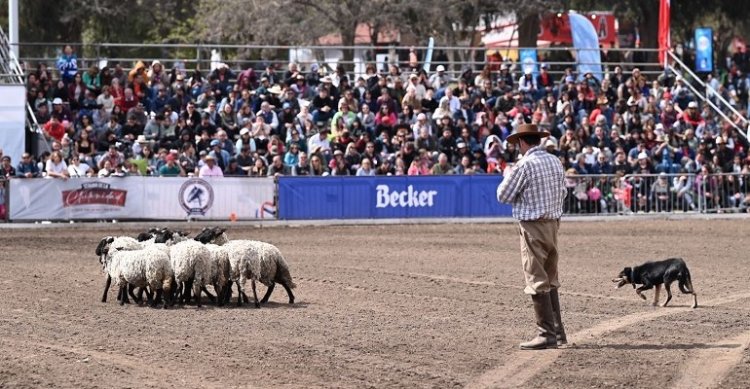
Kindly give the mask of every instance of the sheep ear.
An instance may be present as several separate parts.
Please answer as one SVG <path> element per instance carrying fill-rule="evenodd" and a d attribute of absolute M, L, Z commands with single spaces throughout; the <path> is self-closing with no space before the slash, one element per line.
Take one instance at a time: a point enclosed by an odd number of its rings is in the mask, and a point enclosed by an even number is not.
<path fill-rule="evenodd" d="M 226 228 L 218 228 L 217 231 L 218 234 L 222 234 L 222 233 L 226 232 Z"/>
<path fill-rule="evenodd" d="M 112 243 L 114 241 L 114 237 L 108 237 L 106 242 L 108 243 Z"/>

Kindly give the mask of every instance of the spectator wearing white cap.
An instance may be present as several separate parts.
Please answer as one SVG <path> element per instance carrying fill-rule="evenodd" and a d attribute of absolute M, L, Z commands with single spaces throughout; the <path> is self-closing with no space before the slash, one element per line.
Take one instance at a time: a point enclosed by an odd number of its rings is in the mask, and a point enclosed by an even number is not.
<path fill-rule="evenodd" d="M 240 130 L 239 134 L 239 138 L 236 142 L 235 147 L 235 151 L 239 154 L 243 148 L 248 148 L 251 154 L 256 152 L 256 145 L 255 140 L 251 137 L 250 128 L 245 127 Z"/>
<path fill-rule="evenodd" d="M 537 86 L 537 82 L 534 78 L 530 69 L 526 69 L 523 75 L 519 78 L 518 83 L 518 90 L 525 93 L 529 93 L 534 94 L 538 90 Z"/>
<path fill-rule="evenodd" d="M 419 137 L 423 129 L 427 130 L 428 135 L 433 136 L 434 134 L 432 123 L 428 120 L 427 115 L 423 113 L 419 113 L 416 117 L 416 122 L 412 126 L 412 130 L 413 138 L 416 139 Z"/>
<path fill-rule="evenodd" d="M 692 101 L 688 103 L 687 109 L 682 113 L 682 119 L 685 123 L 689 125 L 694 129 L 705 122 L 699 111 L 699 107 L 697 101 Z"/>
<path fill-rule="evenodd" d="M 271 130 L 274 131 L 278 130 L 279 122 L 277 115 L 272 109 L 271 105 L 267 102 L 263 102 L 261 105 L 261 109 L 257 112 L 256 117 L 262 117 L 264 122 L 271 127 Z"/>
<path fill-rule="evenodd" d="M 408 83 L 406 87 L 406 91 L 408 92 L 413 89 L 416 99 L 420 100 L 424 99 L 426 93 L 426 89 L 424 85 L 419 81 L 419 77 L 416 73 L 412 73 L 409 77 Z"/>
<path fill-rule="evenodd" d="M 445 67 L 442 65 L 438 65 L 434 74 L 428 80 L 429 84 L 433 89 L 437 91 L 436 97 L 439 98 L 442 96 L 444 90 L 447 86 L 450 81 L 450 77 L 445 71 Z"/>
<path fill-rule="evenodd" d="M 452 116 L 454 114 L 461 109 L 461 103 L 458 97 L 454 96 L 451 88 L 445 89 L 445 95 L 441 99 L 441 101 L 447 99 L 448 103 L 448 107 Z"/>

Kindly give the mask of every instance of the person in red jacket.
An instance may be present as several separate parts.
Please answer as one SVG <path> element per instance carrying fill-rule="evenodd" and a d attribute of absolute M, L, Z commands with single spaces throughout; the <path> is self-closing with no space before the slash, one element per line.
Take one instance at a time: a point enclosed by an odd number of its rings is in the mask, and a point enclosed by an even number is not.
<path fill-rule="evenodd" d="M 65 128 L 62 123 L 61 124 L 58 115 L 53 114 L 48 122 L 44 124 L 43 129 L 47 136 L 53 138 L 58 141 L 62 141 L 62 139 L 65 133 Z"/>
<path fill-rule="evenodd" d="M 683 113 L 682 116 L 683 121 L 687 124 L 691 125 L 695 130 L 700 124 L 704 123 L 704 120 L 700 114 L 698 110 L 698 104 L 694 101 L 690 101 L 687 108 Z"/>

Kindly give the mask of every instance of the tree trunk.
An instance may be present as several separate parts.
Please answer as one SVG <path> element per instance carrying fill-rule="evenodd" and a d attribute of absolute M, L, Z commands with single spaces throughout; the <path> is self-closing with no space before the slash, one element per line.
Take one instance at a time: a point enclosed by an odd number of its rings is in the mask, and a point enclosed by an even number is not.
<path fill-rule="evenodd" d="M 352 72 L 354 68 L 353 63 L 354 51 L 356 28 L 358 23 L 354 22 L 349 26 L 342 25 L 340 32 L 342 40 L 342 45 L 346 47 L 343 51 L 343 59 L 341 64 L 344 68 L 347 73 Z"/>
<path fill-rule="evenodd" d="M 656 1 L 644 0 L 646 1 L 639 1 L 642 12 L 642 18 L 639 24 L 639 29 L 641 48 L 658 49 L 659 15 L 659 3 Z M 642 53 L 638 56 L 645 62 L 654 63 L 658 62 L 658 54 L 655 50 L 654 52 Z"/>
<path fill-rule="evenodd" d="M 533 14 L 524 15 L 519 18 L 518 29 L 518 46 L 521 48 L 537 48 L 537 39 L 539 32 L 540 21 L 537 13 L 531 13 Z"/>

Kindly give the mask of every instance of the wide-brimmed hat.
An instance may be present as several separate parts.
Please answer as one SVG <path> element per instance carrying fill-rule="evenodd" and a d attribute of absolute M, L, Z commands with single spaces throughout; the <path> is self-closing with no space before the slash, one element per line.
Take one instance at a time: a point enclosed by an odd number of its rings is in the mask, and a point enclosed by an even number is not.
<path fill-rule="evenodd" d="M 277 95 L 282 93 L 283 92 L 280 86 L 278 84 L 276 85 L 271 86 L 273 87 L 268 88 L 268 92 L 272 94 L 276 94 Z"/>
<path fill-rule="evenodd" d="M 516 143 L 518 140 L 518 138 L 524 135 L 537 135 L 542 138 L 550 136 L 549 132 L 539 129 L 537 125 L 533 124 L 521 124 L 518 128 L 514 133 L 507 137 L 507 141 L 511 143 Z"/>

